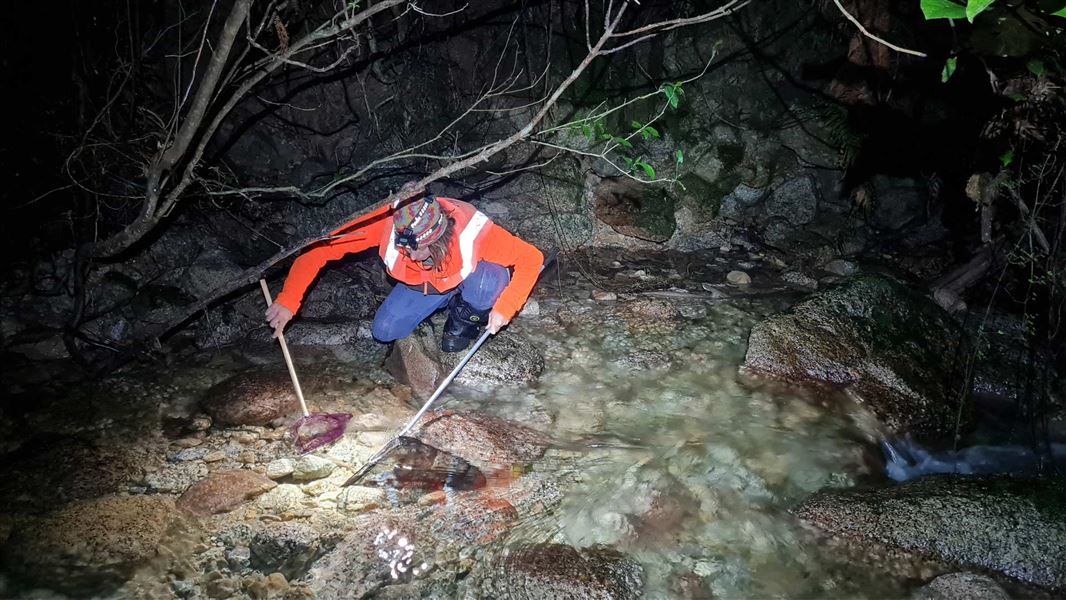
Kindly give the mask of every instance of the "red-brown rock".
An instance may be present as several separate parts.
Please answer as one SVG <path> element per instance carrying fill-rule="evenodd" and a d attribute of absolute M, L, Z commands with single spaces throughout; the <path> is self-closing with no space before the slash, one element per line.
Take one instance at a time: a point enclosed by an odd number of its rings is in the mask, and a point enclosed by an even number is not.
<path fill-rule="evenodd" d="M 191 486 L 177 501 L 177 507 L 198 516 L 207 516 L 232 510 L 277 486 L 275 482 L 260 474 L 247 470 L 233 470 L 215 473 Z"/>
<path fill-rule="evenodd" d="M 239 374 L 216 385 L 209 390 L 201 402 L 203 409 L 213 417 L 215 424 L 232 426 L 247 425 L 264 426 L 279 418 L 295 415 L 301 410 L 287 372 L 281 371 L 266 372 L 251 372 Z"/>

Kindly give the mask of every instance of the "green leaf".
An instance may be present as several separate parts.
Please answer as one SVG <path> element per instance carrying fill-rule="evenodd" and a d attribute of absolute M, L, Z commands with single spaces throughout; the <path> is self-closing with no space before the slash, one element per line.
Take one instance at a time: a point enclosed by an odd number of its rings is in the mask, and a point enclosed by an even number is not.
<path fill-rule="evenodd" d="M 942 71 L 942 82 L 947 82 L 951 77 L 956 70 L 957 62 L 957 57 L 949 57 L 946 61 Z"/>
<path fill-rule="evenodd" d="M 612 141 L 621 146 L 628 149 L 633 149 L 632 143 L 628 140 L 621 137 L 615 136 L 612 137 Z"/>
<path fill-rule="evenodd" d="M 1033 59 L 1027 62 L 1027 66 L 1028 70 L 1034 75 L 1038 77 L 1043 77 L 1046 73 L 1046 68 L 1042 60 L 1037 59 Z"/>
<path fill-rule="evenodd" d="M 674 84 L 666 83 L 661 88 L 663 92 L 666 96 L 669 104 L 672 108 L 676 109 L 679 104 L 679 90 L 678 86 Z"/>
<path fill-rule="evenodd" d="M 592 128 L 586 124 L 581 124 L 581 131 L 585 137 L 591 140 L 593 136 Z"/>
<path fill-rule="evenodd" d="M 995 0 L 968 0 L 966 8 L 966 18 L 972 23 L 975 17 L 986 10 Z"/>
<path fill-rule="evenodd" d="M 1012 150 L 1009 150 L 999 157 L 1002 166 L 1005 167 L 1009 166 L 1013 161 L 1014 155 Z"/>
<path fill-rule="evenodd" d="M 641 161 L 635 163 L 636 165 L 643 169 L 643 170 L 649 179 L 655 179 L 656 175 L 654 170 L 652 166 L 645 162 Z"/>
<path fill-rule="evenodd" d="M 1025 101 L 1026 97 L 1022 94 L 1017 92 L 1012 92 L 1008 97 L 1014 101 L 1019 103 Z"/>
<path fill-rule="evenodd" d="M 949 19 L 954 19 L 965 18 L 967 13 L 967 8 L 950 0 L 921 0 L 920 4 L 924 16 L 926 20 L 940 19 L 944 18 Z"/>
<path fill-rule="evenodd" d="M 634 130 L 639 130 L 644 126 L 638 121 L 634 120 L 631 122 L 631 126 L 632 126 Z"/>
<path fill-rule="evenodd" d="M 1054 12 L 1049 13 L 1051 16 L 1066 17 L 1066 6 L 1064 6 L 1064 7 Z"/>
<path fill-rule="evenodd" d="M 658 131 L 653 127 L 649 125 L 644 127 L 642 131 L 649 133 L 654 139 L 659 139 L 660 135 Z"/>
<path fill-rule="evenodd" d="M 622 158 L 624 162 L 625 162 L 628 169 L 628 170 L 633 171 L 634 161 L 631 157 L 625 156 L 623 154 Z"/>
<path fill-rule="evenodd" d="M 678 149 L 676 152 L 676 163 L 678 166 L 682 165 L 682 164 L 684 160 L 684 155 L 682 150 Z"/>

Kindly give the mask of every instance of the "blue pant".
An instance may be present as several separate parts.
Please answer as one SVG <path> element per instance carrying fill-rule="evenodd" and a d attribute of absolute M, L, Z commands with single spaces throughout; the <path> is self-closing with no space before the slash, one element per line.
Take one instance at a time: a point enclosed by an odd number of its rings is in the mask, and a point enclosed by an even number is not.
<path fill-rule="evenodd" d="M 381 342 L 391 342 L 405 337 L 412 333 L 418 325 L 434 313 L 445 307 L 454 295 L 459 293 L 466 303 L 478 310 L 485 310 L 492 307 L 499 296 L 509 283 L 510 275 L 508 269 L 498 264 L 481 261 L 470 275 L 456 288 L 443 294 L 423 294 L 422 290 L 414 289 L 403 284 L 396 285 L 379 308 L 375 316 L 372 327 L 373 337 Z"/>

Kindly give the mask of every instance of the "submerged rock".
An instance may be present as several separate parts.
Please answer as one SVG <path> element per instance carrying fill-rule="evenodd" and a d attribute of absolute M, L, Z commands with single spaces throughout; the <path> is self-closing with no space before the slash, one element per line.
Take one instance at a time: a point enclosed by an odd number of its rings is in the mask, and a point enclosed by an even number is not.
<path fill-rule="evenodd" d="M 865 276 L 819 294 L 757 324 L 752 329 L 744 365 L 748 369 L 796 381 L 817 381 L 846 386 L 893 431 L 929 434 L 952 432 L 956 423 L 956 399 L 963 383 L 962 370 L 966 341 L 961 330 L 944 311 L 922 295 L 886 277 Z"/>
<path fill-rule="evenodd" d="M 360 515 L 351 522 L 351 532 L 330 552 L 317 561 L 311 569 L 310 588 L 319 600 L 364 598 L 388 584 L 409 581 L 415 568 L 420 573 L 432 565 L 433 545 L 426 546 L 417 534 L 421 529 L 415 526 L 416 509 L 409 508 L 387 514 L 376 512 Z"/>
<path fill-rule="evenodd" d="M 274 371 L 267 373 L 255 371 L 239 374 L 216 385 L 209 390 L 201 402 L 202 407 L 213 419 L 215 424 L 232 426 L 247 425 L 264 426 L 279 418 L 295 415 L 300 409 L 289 375 L 283 371 Z"/>
<path fill-rule="evenodd" d="M 260 474 L 247 470 L 232 470 L 215 473 L 191 486 L 177 501 L 178 508 L 199 516 L 206 516 L 229 511 L 276 487 L 277 483 Z"/>
<path fill-rule="evenodd" d="M 644 579 L 643 569 L 635 560 L 611 548 L 600 546 L 580 549 L 558 544 L 537 544 L 514 549 L 498 562 L 481 583 L 482 595 L 491 598 L 517 597 L 521 598 L 591 600 L 623 600 L 640 598 L 642 594 Z"/>
<path fill-rule="evenodd" d="M 334 470 L 336 466 L 333 462 L 315 455 L 308 455 L 302 457 L 295 465 L 292 475 L 294 480 L 302 482 L 311 481 L 328 477 Z"/>
<path fill-rule="evenodd" d="M 143 479 L 145 464 L 151 462 L 137 455 L 134 447 L 112 447 L 73 437 L 42 437 L 28 442 L 15 453 L 4 458 L 0 465 L 4 477 L 0 478 L 0 512 L 17 510 L 35 512 L 58 506 L 67 502 L 98 497 L 117 492 L 124 488 L 125 484 Z"/>
<path fill-rule="evenodd" d="M 952 573 L 938 577 L 912 594 L 911 600 L 1010 600 L 1010 596 L 996 581 L 986 576 L 972 573 Z"/>
<path fill-rule="evenodd" d="M 10 571 L 36 584 L 79 595 L 100 593 L 117 586 L 132 576 L 136 568 L 156 554 L 164 535 L 175 518 L 174 501 L 160 496 L 110 496 L 76 503 L 41 517 L 29 519 L 16 525 L 4 548 L 4 558 Z"/>
<path fill-rule="evenodd" d="M 541 457 L 551 441 L 543 434 L 519 424 L 497 417 L 475 413 L 461 413 L 450 411 L 428 411 L 417 423 L 410 435 L 432 447 L 458 457 L 486 472 L 528 464 Z"/>
<path fill-rule="evenodd" d="M 1066 479 L 1046 481 L 936 476 L 918 479 L 898 486 L 869 490 L 837 490 L 818 493 L 793 511 L 799 518 L 837 537 L 863 545 L 880 544 L 926 558 L 996 571 L 1025 582 L 1058 590 L 1066 589 L 1066 511 Z"/>
<path fill-rule="evenodd" d="M 261 572 L 269 574 L 275 572 L 282 573 L 289 581 L 303 577 L 314 561 L 323 553 L 321 534 L 309 525 L 289 522 L 273 524 L 257 532 L 250 545 L 250 565 Z"/>

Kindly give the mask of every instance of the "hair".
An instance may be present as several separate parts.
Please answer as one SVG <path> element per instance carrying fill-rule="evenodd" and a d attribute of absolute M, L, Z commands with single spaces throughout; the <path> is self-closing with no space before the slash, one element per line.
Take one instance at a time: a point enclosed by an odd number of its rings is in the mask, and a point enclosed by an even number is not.
<path fill-rule="evenodd" d="M 442 270 L 449 251 L 454 234 L 455 224 L 455 220 L 449 216 L 446 223 L 444 233 L 436 240 L 427 247 L 430 253 L 430 257 L 433 263 L 433 268 L 438 271 Z"/>

